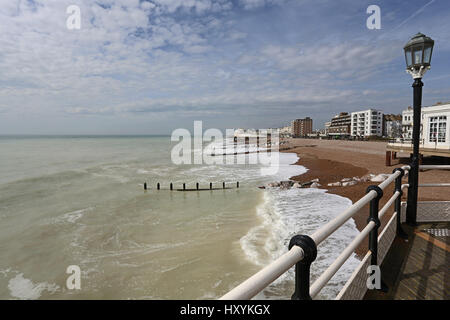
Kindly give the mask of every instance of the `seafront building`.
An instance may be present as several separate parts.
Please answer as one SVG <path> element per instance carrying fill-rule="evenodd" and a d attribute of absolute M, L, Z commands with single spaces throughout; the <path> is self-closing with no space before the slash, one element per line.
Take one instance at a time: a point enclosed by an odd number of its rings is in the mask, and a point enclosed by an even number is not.
<path fill-rule="evenodd" d="M 350 136 L 351 117 L 349 113 L 345 112 L 342 112 L 337 115 L 333 117 L 328 128 L 328 135 L 335 138 L 345 138 Z"/>
<path fill-rule="evenodd" d="M 413 108 L 409 106 L 406 110 L 402 111 L 402 138 L 405 139 L 410 139 L 412 138 L 413 118 Z"/>
<path fill-rule="evenodd" d="M 313 129 L 313 120 L 309 117 L 307 117 L 303 119 L 296 119 L 291 122 L 291 126 L 292 134 L 293 137 L 306 137 L 307 135 L 312 133 Z"/>
<path fill-rule="evenodd" d="M 328 135 L 329 129 L 331 125 L 331 121 L 329 121 L 325 123 L 324 126 L 324 134 L 327 135 Z"/>
<path fill-rule="evenodd" d="M 383 112 L 373 109 L 369 109 L 364 111 L 352 112 L 351 115 L 351 136 L 354 137 L 383 136 Z"/>
<path fill-rule="evenodd" d="M 287 126 L 279 128 L 279 133 L 280 137 L 291 137 L 292 135 L 292 129 L 290 125 Z"/>
<path fill-rule="evenodd" d="M 421 156 L 425 155 L 432 156 L 450 157 L 450 103 L 439 103 L 429 107 L 423 107 L 422 112 L 420 140 L 419 151 Z M 397 152 L 408 153 L 412 153 L 413 147 L 412 142 L 413 109 L 410 107 L 402 112 L 402 122 L 403 132 L 402 137 L 389 142 L 386 149 L 386 161 L 389 165 Z"/>
<path fill-rule="evenodd" d="M 437 104 L 429 107 L 423 107 L 422 112 L 420 142 L 425 148 L 437 148 L 450 149 L 450 142 L 449 135 L 450 126 L 449 122 L 450 116 L 450 103 L 443 104 L 438 102 Z M 402 112 L 402 142 L 408 142 L 412 137 L 413 115 L 413 109 L 409 107 Z"/>

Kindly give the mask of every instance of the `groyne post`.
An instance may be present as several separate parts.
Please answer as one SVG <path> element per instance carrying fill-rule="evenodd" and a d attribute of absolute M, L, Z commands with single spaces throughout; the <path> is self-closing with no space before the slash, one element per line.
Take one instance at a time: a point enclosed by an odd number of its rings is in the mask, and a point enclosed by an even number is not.
<path fill-rule="evenodd" d="M 210 183 L 210 190 L 212 190 L 212 183 Z"/>
<path fill-rule="evenodd" d="M 170 183 L 170 190 L 173 190 L 173 183 Z"/>
<path fill-rule="evenodd" d="M 160 183 L 158 181 L 157 186 L 157 190 L 160 190 Z"/>
<path fill-rule="evenodd" d="M 186 186 L 184 182 L 183 184 L 183 190 L 187 189 L 186 188 Z"/>
<path fill-rule="evenodd" d="M 144 182 L 144 190 L 147 190 L 147 184 L 148 183 Z"/>
<path fill-rule="evenodd" d="M 223 182 L 223 189 L 225 189 L 225 182 Z"/>

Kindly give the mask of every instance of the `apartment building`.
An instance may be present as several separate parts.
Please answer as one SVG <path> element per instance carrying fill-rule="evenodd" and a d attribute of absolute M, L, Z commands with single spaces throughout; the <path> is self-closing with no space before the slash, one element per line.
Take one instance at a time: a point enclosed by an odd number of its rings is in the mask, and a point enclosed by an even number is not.
<path fill-rule="evenodd" d="M 333 117 L 328 128 L 328 134 L 329 136 L 340 137 L 346 137 L 350 136 L 350 129 L 351 123 L 350 114 L 346 112 L 343 112 Z"/>
<path fill-rule="evenodd" d="M 311 118 L 307 117 L 303 119 L 297 119 L 293 120 L 291 124 L 292 136 L 295 137 L 306 137 L 307 135 L 312 133 L 313 129 L 313 121 Z"/>
<path fill-rule="evenodd" d="M 351 136 L 354 137 L 383 136 L 383 112 L 373 109 L 369 109 L 364 111 L 352 112 L 351 115 Z"/>

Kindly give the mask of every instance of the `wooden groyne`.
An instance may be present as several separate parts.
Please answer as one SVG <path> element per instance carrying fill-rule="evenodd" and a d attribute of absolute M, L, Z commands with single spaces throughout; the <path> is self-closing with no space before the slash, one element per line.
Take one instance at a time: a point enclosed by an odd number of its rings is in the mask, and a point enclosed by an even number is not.
<path fill-rule="evenodd" d="M 185 183 L 182 184 L 182 188 L 174 188 L 174 184 L 171 182 L 168 189 L 165 189 L 161 188 L 161 183 L 158 182 L 156 185 L 156 190 L 183 191 L 207 191 L 218 190 L 233 189 L 237 189 L 240 187 L 240 183 L 238 182 L 232 184 L 231 186 L 226 184 L 226 182 L 222 182 L 222 183 L 221 187 L 214 187 L 212 182 L 209 183 L 209 187 L 207 188 L 203 187 L 202 188 L 198 182 L 196 183 L 195 188 L 187 188 Z M 148 186 L 147 182 L 144 182 L 144 191 L 148 190 Z"/>

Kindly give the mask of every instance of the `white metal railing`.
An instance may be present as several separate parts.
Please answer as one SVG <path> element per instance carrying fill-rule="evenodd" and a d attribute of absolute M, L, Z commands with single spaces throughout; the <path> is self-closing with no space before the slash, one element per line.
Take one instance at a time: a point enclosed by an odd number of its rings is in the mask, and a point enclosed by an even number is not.
<path fill-rule="evenodd" d="M 420 165 L 419 168 L 421 170 L 430 170 L 434 169 L 445 170 L 450 170 L 450 165 Z M 450 183 L 425 183 L 423 184 L 419 184 L 419 187 L 450 187 Z"/>
<path fill-rule="evenodd" d="M 450 165 L 420 165 L 419 168 L 422 169 L 435 169 L 446 170 L 450 170 Z"/>
<path fill-rule="evenodd" d="M 252 298 L 293 266 L 304 259 L 305 253 L 303 249 L 295 244 L 288 252 L 220 298 L 222 300 L 247 300 Z M 378 197 L 378 191 L 372 190 L 335 218 L 312 234 L 310 237 L 317 246 L 325 240 L 347 221 L 373 200 Z M 349 244 L 339 256 L 319 278 L 314 283 L 310 288 L 310 296 L 315 297 L 351 255 L 358 246 L 376 226 L 375 221 L 370 221 L 357 237 Z M 393 203 L 398 199 L 401 193 L 398 189 L 387 202 L 382 209 L 377 212 L 378 219 L 382 217 Z M 378 185 L 379 189 L 383 190 L 399 177 L 404 174 L 399 170 L 390 175 L 385 181 Z M 409 171 L 411 167 L 407 165 L 401 168 L 405 172 Z M 409 185 L 400 185 L 401 191 Z"/>
<path fill-rule="evenodd" d="M 304 255 L 303 249 L 297 246 L 294 246 L 286 253 L 263 269 L 220 298 L 222 300 L 247 300 L 252 298 L 298 262 L 302 260 Z"/>

